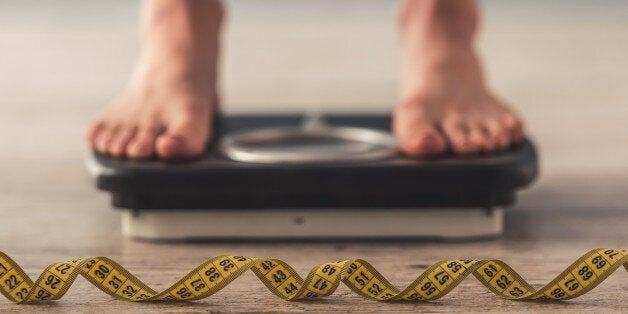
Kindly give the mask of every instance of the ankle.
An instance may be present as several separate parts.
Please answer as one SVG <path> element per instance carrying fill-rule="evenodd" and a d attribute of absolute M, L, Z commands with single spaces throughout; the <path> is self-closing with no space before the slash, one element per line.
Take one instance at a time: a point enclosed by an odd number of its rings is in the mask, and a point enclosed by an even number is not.
<path fill-rule="evenodd" d="M 465 91 L 476 91 L 485 89 L 485 84 L 480 62 L 474 50 L 468 47 L 449 46 L 445 47 L 431 47 L 418 55 L 404 57 L 401 71 L 400 100 L 404 103 L 421 103 L 425 101 L 416 101 L 426 99 L 426 94 L 447 96 L 443 94 L 455 94 Z"/>
<path fill-rule="evenodd" d="M 430 46 L 437 46 L 449 47 L 454 46 L 458 48 L 472 48 L 477 26 L 477 5 L 474 0 L 403 0 L 399 7 L 399 26 L 403 44 L 427 48 Z"/>
<path fill-rule="evenodd" d="M 469 47 L 461 47 L 457 45 L 439 45 L 427 48 L 419 52 L 408 50 L 402 51 L 401 69 L 402 81 L 422 79 L 432 81 L 443 76 L 448 77 L 456 77 L 481 76 L 480 62 L 475 50 Z"/>
<path fill-rule="evenodd" d="M 141 35 L 143 47 L 154 45 L 158 48 L 165 49 L 174 48 L 178 50 L 201 51 L 211 51 L 218 43 L 225 13 L 221 0 L 206 0 L 202 1 L 186 0 L 175 1 L 165 0 L 157 0 L 152 2 L 145 2 L 146 6 L 142 20 Z"/>
<path fill-rule="evenodd" d="M 200 91 L 213 89 L 214 82 L 216 82 L 215 73 L 204 66 L 188 60 L 181 60 L 178 58 L 166 58 L 140 57 L 137 63 L 131 79 L 130 86 L 142 90 L 181 88 L 190 89 Z"/>
<path fill-rule="evenodd" d="M 188 78 L 202 80 L 215 80 L 220 47 L 220 34 L 224 11 L 221 0 L 198 1 L 190 0 L 173 1 L 167 0 L 144 1 L 145 8 L 143 9 L 141 39 L 141 53 L 137 68 L 139 73 L 147 73 L 147 75 L 162 75 L 177 78 Z"/>

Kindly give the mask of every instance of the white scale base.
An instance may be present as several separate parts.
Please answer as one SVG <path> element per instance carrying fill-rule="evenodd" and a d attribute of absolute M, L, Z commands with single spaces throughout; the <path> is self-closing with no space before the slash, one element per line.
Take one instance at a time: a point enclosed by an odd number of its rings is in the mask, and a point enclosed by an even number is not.
<path fill-rule="evenodd" d="M 476 208 L 392 209 L 381 210 L 373 209 L 320 209 L 270 210 L 182 210 L 122 211 L 122 230 L 124 235 L 133 238 L 156 240 L 216 239 L 265 239 L 272 238 L 281 239 L 308 238 L 312 239 L 333 238 L 425 238 L 456 239 L 494 237 L 503 234 L 504 214 L 503 208 L 498 207 L 490 209 Z"/>

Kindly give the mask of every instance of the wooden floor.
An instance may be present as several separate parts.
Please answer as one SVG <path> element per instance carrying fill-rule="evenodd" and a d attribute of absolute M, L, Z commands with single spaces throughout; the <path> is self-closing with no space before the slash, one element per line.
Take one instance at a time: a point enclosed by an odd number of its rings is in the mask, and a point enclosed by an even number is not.
<path fill-rule="evenodd" d="M 77 7 L 76 1 L 37 2 L 37 10 L 29 1 L 1 1 L 0 12 L 0 250 L 12 256 L 34 278 L 49 263 L 81 257 L 103 255 L 115 259 L 156 289 L 165 288 L 205 259 L 222 253 L 284 259 L 304 275 L 315 264 L 349 258 L 365 258 L 400 288 L 410 282 L 426 265 L 450 257 L 503 259 L 534 285 L 545 284 L 588 249 L 599 247 L 628 248 L 628 96 L 626 92 L 628 43 L 625 3 L 609 1 L 607 7 L 598 6 L 593 1 L 547 2 L 486 1 L 487 20 L 481 43 L 487 62 L 487 71 L 494 86 L 522 112 L 540 149 L 543 173 L 533 187 L 520 194 L 519 203 L 506 214 L 506 233 L 502 238 L 477 242 L 449 243 L 411 241 L 397 242 L 232 242 L 163 244 L 134 241 L 120 237 L 119 213 L 110 208 L 108 196 L 96 191 L 84 168 L 82 130 L 89 119 L 122 86 L 134 55 L 133 32 L 135 4 L 121 1 L 106 8 L 97 1 Z M 278 105 L 311 106 L 314 98 L 325 109 L 345 103 L 365 105 L 354 110 L 383 110 L 394 103 L 394 64 L 390 47 L 394 44 L 393 26 L 387 26 L 394 14 L 393 2 L 371 1 L 359 9 L 350 1 L 335 2 L 350 9 L 356 28 L 339 14 L 330 14 L 328 23 L 322 23 L 332 2 L 326 1 L 305 13 L 292 5 L 276 18 L 258 1 L 233 3 L 226 85 L 227 103 L 232 111 L 281 110 Z M 343 286 L 330 298 L 305 302 L 285 302 L 276 298 L 249 272 L 218 294 L 198 302 L 167 304 L 133 304 L 115 301 L 80 278 L 62 300 L 38 305 L 15 305 L 0 299 L 0 311 L 102 312 L 125 311 L 150 312 L 299 312 L 303 311 L 382 312 L 485 312 L 490 311 L 589 312 L 628 311 L 628 274 L 621 269 L 593 291 L 578 299 L 557 303 L 512 302 L 499 299 L 471 278 L 440 301 L 415 304 L 366 302 Z M 291 48 L 272 53 L 268 43 L 256 41 L 252 30 L 263 26 L 278 32 L 268 38 L 275 46 L 283 42 Z M 294 54 L 306 51 L 312 59 L 300 74 L 278 66 L 282 57 L 289 65 L 297 61 Z M 295 22 L 293 15 L 303 15 L 301 27 L 291 31 L 279 27 L 280 22 Z M 251 66 L 260 86 L 246 80 L 244 73 Z M 324 49 L 330 42 L 339 45 L 337 50 Z M 277 87 L 306 82 L 277 92 Z M 323 63 L 318 73 L 309 63 Z M 370 39 L 372 50 L 361 54 Z M 369 64 L 372 59 L 385 64 Z M 356 38 L 345 43 L 342 38 Z"/>

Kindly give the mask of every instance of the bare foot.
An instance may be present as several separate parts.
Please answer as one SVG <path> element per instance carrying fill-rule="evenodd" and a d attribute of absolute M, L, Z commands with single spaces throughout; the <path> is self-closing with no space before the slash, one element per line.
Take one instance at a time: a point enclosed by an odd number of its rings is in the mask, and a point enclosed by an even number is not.
<path fill-rule="evenodd" d="M 103 154 L 107 154 L 117 157 L 146 158 L 156 155 L 162 158 L 177 158 L 198 156 L 203 152 L 209 138 L 214 104 L 214 97 L 210 95 L 207 88 L 201 89 L 195 79 L 169 75 L 161 72 L 154 75 L 147 75 L 129 88 L 118 100 L 114 101 L 98 119 L 90 126 L 87 136 L 89 142 L 95 150 Z"/>
<path fill-rule="evenodd" d="M 217 104 L 216 81 L 216 65 L 218 53 L 218 40 L 222 8 L 219 1 L 179 1 L 157 0 L 145 2 L 142 53 L 134 76 L 127 90 L 116 100 L 90 125 L 86 138 L 93 148 L 100 153 L 118 157 L 143 158 L 154 156 L 165 159 L 193 157 L 202 154 L 211 135 L 211 125 Z"/>
<path fill-rule="evenodd" d="M 518 116 L 499 99 L 486 90 L 481 79 L 478 65 L 473 54 L 465 57 L 460 56 L 426 65 L 426 69 L 420 74 L 425 77 L 417 87 L 416 95 L 404 100 L 397 108 L 394 115 L 394 130 L 401 148 L 405 153 L 416 156 L 427 156 L 441 154 L 449 150 L 457 154 L 463 155 L 492 152 L 509 148 L 512 144 L 521 141 L 524 135 L 523 125 Z"/>
<path fill-rule="evenodd" d="M 458 1 L 428 0 L 417 1 L 407 0 L 401 4 L 401 50 L 402 54 L 401 89 L 401 101 L 394 113 L 393 128 L 402 151 L 410 155 L 422 157 L 437 155 L 449 151 L 462 155 L 493 152 L 506 149 L 523 139 L 524 131 L 521 119 L 499 99 L 492 94 L 485 85 L 480 64 L 472 45 L 472 39 L 475 29 L 475 3 L 467 0 Z"/>

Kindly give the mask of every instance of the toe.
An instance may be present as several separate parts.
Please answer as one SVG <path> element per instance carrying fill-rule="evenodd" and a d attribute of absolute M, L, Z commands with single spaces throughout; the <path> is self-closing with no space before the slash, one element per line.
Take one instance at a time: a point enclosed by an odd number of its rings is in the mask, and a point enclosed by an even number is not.
<path fill-rule="evenodd" d="M 187 158 L 199 156 L 204 152 L 210 134 L 207 120 L 201 119 L 197 117 L 188 116 L 175 121 L 166 131 L 157 138 L 155 147 L 157 155 L 165 159 Z"/>
<path fill-rule="evenodd" d="M 135 127 L 129 127 L 124 128 L 120 130 L 112 140 L 108 148 L 108 152 L 113 156 L 117 157 L 121 157 L 125 155 L 126 150 L 127 146 L 134 136 L 135 134 Z"/>
<path fill-rule="evenodd" d="M 170 159 L 194 157 L 199 155 L 204 151 L 204 146 L 202 142 L 196 141 L 192 137 L 187 134 L 174 132 L 170 132 L 162 135 L 157 139 L 156 148 L 157 154 L 164 159 Z"/>
<path fill-rule="evenodd" d="M 199 156 L 204 152 L 208 135 L 201 134 L 193 130 L 176 129 L 174 130 L 170 130 L 164 133 L 157 138 L 156 147 L 156 153 L 162 158 L 167 159 L 186 158 Z"/>
<path fill-rule="evenodd" d="M 513 114 L 507 112 L 502 118 L 502 123 L 505 127 L 510 135 L 513 142 L 520 142 L 524 137 L 525 131 L 524 133 L 524 128 L 523 124 L 519 118 Z"/>
<path fill-rule="evenodd" d="M 490 144 L 494 147 L 493 151 L 498 150 L 502 150 L 507 149 L 510 145 L 511 140 L 510 135 L 507 130 L 505 126 L 497 120 L 493 119 L 489 119 L 484 122 L 484 127 L 489 138 Z"/>
<path fill-rule="evenodd" d="M 154 153 L 155 142 L 157 135 L 161 132 L 162 128 L 151 126 L 146 126 L 138 128 L 133 137 L 129 142 L 126 147 L 126 155 L 131 158 L 138 159 L 147 158 L 151 157 Z"/>
<path fill-rule="evenodd" d="M 118 131 L 118 127 L 108 127 L 110 128 L 105 128 L 100 131 L 96 139 L 95 140 L 95 147 L 97 151 L 103 154 L 107 154 L 111 143 L 113 139 L 116 135 Z"/>
<path fill-rule="evenodd" d="M 494 146 L 489 139 L 484 129 L 480 123 L 474 123 L 469 125 L 469 134 L 468 132 L 469 139 L 472 143 L 476 147 L 478 152 L 489 152 L 495 149 Z"/>
<path fill-rule="evenodd" d="M 437 155 L 443 153 L 446 149 L 446 145 L 445 141 L 439 132 L 430 125 L 418 125 L 408 133 L 412 135 L 410 135 L 399 138 L 399 145 L 403 152 L 410 155 L 418 157 L 423 157 Z"/>
<path fill-rule="evenodd" d="M 96 148 L 96 141 L 100 133 L 101 132 L 105 129 L 106 125 L 103 121 L 96 121 L 89 126 L 85 135 L 86 138 L 88 142 L 94 148 Z"/>
<path fill-rule="evenodd" d="M 423 110 L 424 106 L 420 103 L 409 103 L 404 105 L 400 105 L 395 111 L 395 115 L 393 125 L 394 132 L 397 138 L 399 147 L 402 152 L 411 156 L 420 157 L 432 156 L 444 153 L 447 148 L 446 142 L 443 135 L 434 126 L 433 122 L 429 119 L 429 115 Z"/>
<path fill-rule="evenodd" d="M 450 120 L 443 123 L 443 129 L 449 143 L 451 149 L 455 154 L 464 155 L 468 155 L 478 153 L 480 150 L 480 146 L 476 142 L 471 139 L 469 127 L 460 120 Z"/>

